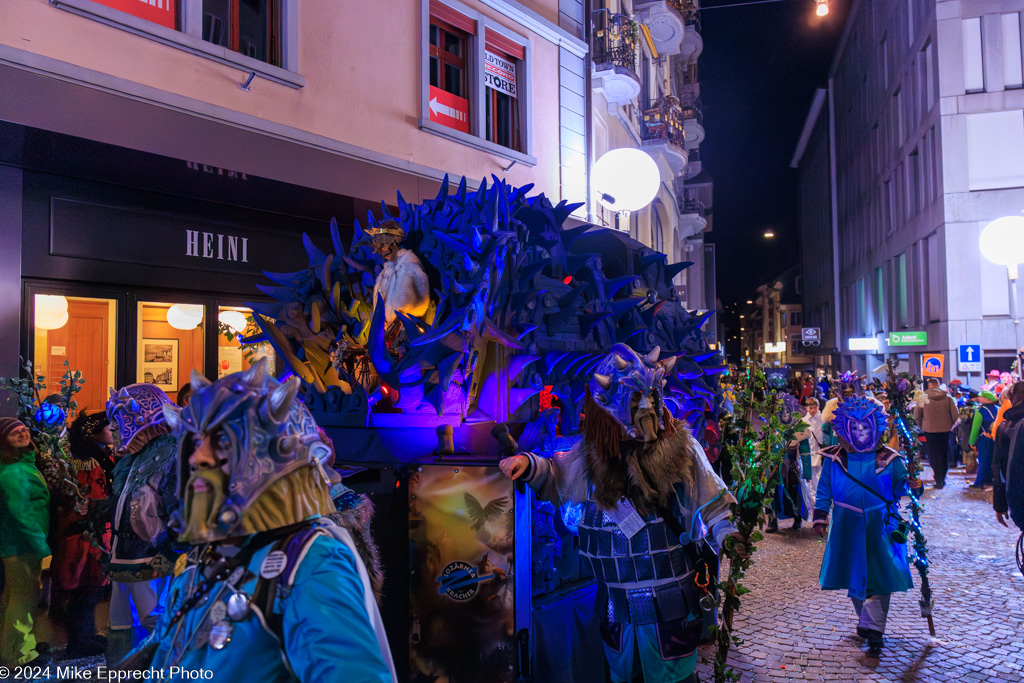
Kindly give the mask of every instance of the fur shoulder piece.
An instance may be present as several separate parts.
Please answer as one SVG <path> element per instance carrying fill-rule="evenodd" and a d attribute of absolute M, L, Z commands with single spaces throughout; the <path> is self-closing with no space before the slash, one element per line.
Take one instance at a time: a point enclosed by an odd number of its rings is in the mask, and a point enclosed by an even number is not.
<path fill-rule="evenodd" d="M 622 498 L 627 497 L 641 513 L 649 513 L 669 506 L 677 484 L 691 489 L 695 480 L 697 446 L 690 433 L 681 423 L 677 423 L 675 433 L 662 436 L 650 444 L 621 441 L 619 457 L 601 457 L 593 446 L 581 442 L 587 479 L 593 487 L 593 500 L 604 510 L 614 509 Z"/>

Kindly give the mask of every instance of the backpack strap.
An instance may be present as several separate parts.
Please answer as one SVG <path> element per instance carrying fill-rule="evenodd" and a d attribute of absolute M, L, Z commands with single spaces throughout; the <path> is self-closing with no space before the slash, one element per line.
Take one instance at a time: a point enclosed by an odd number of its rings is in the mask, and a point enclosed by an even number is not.
<path fill-rule="evenodd" d="M 312 543 L 323 531 L 318 525 L 311 524 L 276 541 L 270 552 L 281 551 L 287 556 L 284 570 L 279 576 L 268 579 L 260 576 L 253 592 L 252 602 L 262 613 L 269 627 L 280 640 L 284 643 L 283 624 L 283 614 L 275 612 L 274 605 L 279 589 L 285 597 L 290 590 L 298 568 Z"/>

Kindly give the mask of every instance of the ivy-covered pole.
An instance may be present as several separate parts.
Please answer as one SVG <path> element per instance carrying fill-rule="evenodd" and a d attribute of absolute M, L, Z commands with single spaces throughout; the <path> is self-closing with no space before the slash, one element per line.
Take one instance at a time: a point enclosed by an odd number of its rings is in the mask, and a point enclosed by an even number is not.
<path fill-rule="evenodd" d="M 936 632 L 933 620 L 933 599 L 929 579 L 929 563 L 927 557 L 927 546 L 921 525 L 920 517 L 922 510 L 921 502 L 914 491 L 921 491 L 920 478 L 921 468 L 918 441 L 912 436 L 910 429 L 915 423 L 908 407 L 916 382 L 914 377 L 907 373 L 896 373 L 892 360 L 887 360 L 889 381 L 887 392 L 890 403 L 889 411 L 892 423 L 896 428 L 903 447 L 901 454 L 904 458 L 912 485 L 908 486 L 911 516 L 910 524 L 913 536 L 913 553 L 911 558 L 921 577 L 921 598 L 919 602 L 922 616 L 927 619 L 930 635 L 935 636 Z"/>
<path fill-rule="evenodd" d="M 51 403 L 42 399 L 41 395 L 47 388 L 45 375 L 36 375 L 32 362 L 21 359 L 24 376 L 16 378 L 0 378 L 0 387 L 12 392 L 18 405 L 17 412 L 18 418 L 29 429 L 37 449 L 37 465 L 51 490 L 57 490 L 75 502 L 76 510 L 83 515 L 88 511 L 89 499 L 82 491 L 69 461 L 70 455 L 66 430 L 68 422 L 74 417 L 78 407 L 74 397 L 80 390 L 85 381 L 80 371 L 72 371 L 67 360 L 64 361 L 64 372 L 59 381 L 59 400 Z M 93 544 L 105 553 L 107 552 L 100 542 L 103 530 L 97 526 L 97 521 L 88 517 L 90 526 L 86 533 Z"/>
<path fill-rule="evenodd" d="M 750 591 L 741 583 L 751 565 L 757 542 L 763 541 L 764 509 L 771 504 L 775 491 L 774 476 L 781 466 L 794 431 L 802 424 L 797 420 L 786 426 L 779 417 L 783 411 L 782 392 L 769 387 L 763 368 L 760 364 L 751 364 L 745 377 L 741 379 L 735 405 L 732 436 L 724 445 L 732 457 L 733 490 L 737 501 L 731 505 L 731 519 L 739 535 L 739 539 L 729 535 L 724 543 L 723 557 L 728 559 L 728 574 L 720 578 L 717 591 L 721 617 L 715 634 L 717 649 L 714 661 L 715 683 L 739 680 L 739 676 L 727 663 L 730 648 L 744 642 L 733 634 L 733 618 L 740 605 L 740 597 Z"/>

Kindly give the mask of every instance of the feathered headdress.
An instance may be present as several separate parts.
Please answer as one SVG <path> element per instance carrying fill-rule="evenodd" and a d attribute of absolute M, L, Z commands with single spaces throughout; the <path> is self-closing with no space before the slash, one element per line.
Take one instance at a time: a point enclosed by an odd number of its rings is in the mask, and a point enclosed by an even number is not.
<path fill-rule="evenodd" d="M 875 448 L 889 424 L 889 419 L 882 406 L 873 400 L 862 396 L 854 396 L 841 401 L 835 410 L 832 424 L 836 434 L 862 452 L 866 452 Z M 856 430 L 856 425 L 866 425 L 870 430 L 870 434 L 865 435 L 862 428 Z"/>

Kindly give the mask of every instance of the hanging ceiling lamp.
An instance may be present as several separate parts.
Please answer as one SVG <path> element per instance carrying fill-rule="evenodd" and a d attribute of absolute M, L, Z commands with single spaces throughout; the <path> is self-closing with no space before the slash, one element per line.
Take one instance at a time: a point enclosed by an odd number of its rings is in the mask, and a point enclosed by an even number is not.
<path fill-rule="evenodd" d="M 35 295 L 35 326 L 40 329 L 51 330 L 59 329 L 68 323 L 69 318 L 68 307 L 68 300 L 62 295 Z"/>
<path fill-rule="evenodd" d="M 203 318 L 204 310 L 202 305 L 184 304 L 174 304 L 166 312 L 167 321 L 173 328 L 181 330 L 193 330 L 202 322 Z"/>
<path fill-rule="evenodd" d="M 236 334 L 241 334 L 247 329 L 247 322 L 245 314 L 236 310 L 225 310 L 220 312 L 218 318 L 219 322 L 231 329 Z"/>

